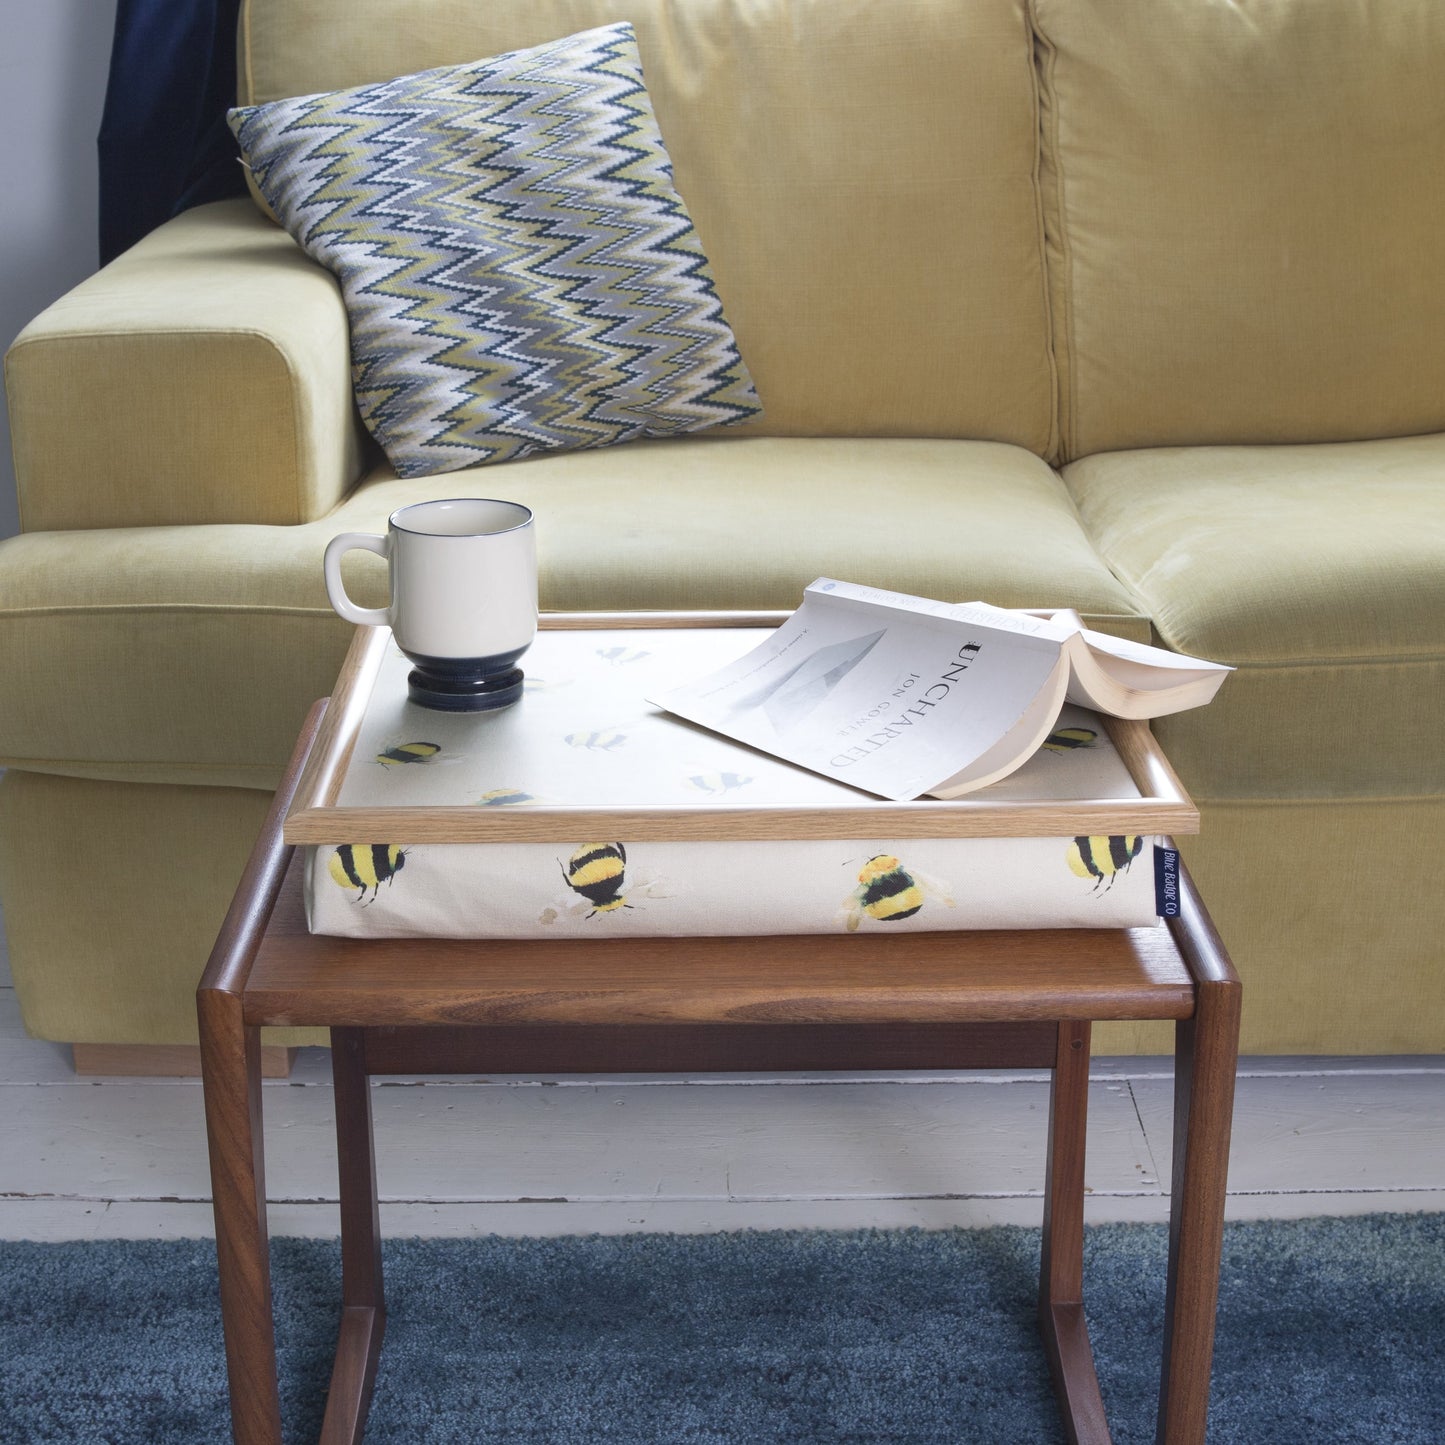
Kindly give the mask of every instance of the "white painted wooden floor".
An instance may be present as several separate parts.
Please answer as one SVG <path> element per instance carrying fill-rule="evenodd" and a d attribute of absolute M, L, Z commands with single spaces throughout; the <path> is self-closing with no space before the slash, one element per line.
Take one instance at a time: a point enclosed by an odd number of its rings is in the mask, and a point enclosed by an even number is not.
<path fill-rule="evenodd" d="M 384 1230 L 393 1235 L 528 1234 L 798 1227 L 943 1226 L 1039 1222 L 1047 1109 L 1045 1076 L 993 1072 L 764 1078 L 493 1078 L 379 1082 L 373 1095 Z M 0 1238 L 176 1237 L 209 1235 L 212 1228 L 201 1090 L 198 1080 L 78 1080 L 66 1048 L 25 1038 L 7 966 L 0 955 Z M 1233 1218 L 1445 1209 L 1445 1058 L 1243 1060 L 1238 1088 L 1228 1210 Z M 1172 1092 L 1167 1060 L 1096 1060 L 1090 1103 L 1087 1218 L 1092 1222 L 1166 1219 Z M 338 1227 L 328 1054 L 305 1049 L 290 1080 L 265 1084 L 272 1232 L 334 1236 Z"/>

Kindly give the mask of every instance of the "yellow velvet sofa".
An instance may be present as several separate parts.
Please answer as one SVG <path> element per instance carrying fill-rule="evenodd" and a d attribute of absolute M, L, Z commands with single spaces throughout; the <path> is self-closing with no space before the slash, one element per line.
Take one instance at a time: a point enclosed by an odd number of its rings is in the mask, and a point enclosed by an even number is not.
<path fill-rule="evenodd" d="M 183 213 L 35 319 L 5 359 L 24 534 L 0 544 L 0 886 L 24 1020 L 37 1035 L 66 1041 L 180 1043 L 194 1038 L 193 987 L 305 708 L 329 687 L 349 638 L 322 591 L 321 548 L 337 531 L 379 529 L 397 505 L 436 495 L 506 495 L 536 509 L 546 609 L 790 607 L 820 572 L 941 597 L 1076 607 L 1104 627 L 1237 665 L 1217 702 L 1157 728 L 1203 811 L 1203 835 L 1185 850 L 1246 981 L 1245 1049 L 1301 1053 L 1438 1051 L 1445 1043 L 1445 176 L 1445 8 L 1431 0 L 1365 6 L 1342 0 L 740 0 L 246 0 L 238 42 L 243 102 L 308 93 L 499 53 L 621 18 L 634 23 L 663 136 L 767 415 L 728 433 L 531 459 L 496 469 L 400 482 L 359 430 L 351 401 L 345 312 L 336 285 L 248 200 Z M 383 579 L 355 558 L 354 596 L 376 603 Z M 1152 1048 L 1158 1035 L 1114 1029 L 1100 1048 Z"/>

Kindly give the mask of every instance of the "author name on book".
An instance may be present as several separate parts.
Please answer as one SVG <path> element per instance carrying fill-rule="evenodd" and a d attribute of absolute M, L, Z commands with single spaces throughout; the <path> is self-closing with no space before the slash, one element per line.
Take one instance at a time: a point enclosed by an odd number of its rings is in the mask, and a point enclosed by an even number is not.
<path fill-rule="evenodd" d="M 862 760 L 927 719 L 929 712 L 947 697 L 952 687 L 979 656 L 984 645 L 969 641 L 959 648 L 956 656 L 933 682 L 913 697 L 907 706 L 893 714 L 893 700 L 882 700 L 870 713 L 840 729 L 839 736 L 846 736 L 871 723 L 877 717 L 889 712 L 888 721 L 853 745 L 830 759 L 830 766 L 840 769 Z M 921 679 L 921 674 L 911 673 L 895 691 L 892 699 L 904 699 Z"/>

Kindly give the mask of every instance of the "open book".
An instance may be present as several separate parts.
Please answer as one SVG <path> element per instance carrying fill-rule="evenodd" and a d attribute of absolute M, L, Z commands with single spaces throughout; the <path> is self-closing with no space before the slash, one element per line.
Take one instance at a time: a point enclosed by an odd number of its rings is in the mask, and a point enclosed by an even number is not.
<path fill-rule="evenodd" d="M 655 706 L 804 767 L 890 799 L 960 796 L 991 784 L 1021 766 L 1050 737 L 1065 701 L 1128 719 L 1153 718 L 1210 702 L 1230 667 L 1088 631 L 1074 612 L 1044 618 L 979 603 L 949 604 L 823 578 L 807 587 L 802 606 L 761 644 L 727 667 L 688 685 L 648 697 Z M 1060 737 L 1057 747 L 1080 741 Z"/>

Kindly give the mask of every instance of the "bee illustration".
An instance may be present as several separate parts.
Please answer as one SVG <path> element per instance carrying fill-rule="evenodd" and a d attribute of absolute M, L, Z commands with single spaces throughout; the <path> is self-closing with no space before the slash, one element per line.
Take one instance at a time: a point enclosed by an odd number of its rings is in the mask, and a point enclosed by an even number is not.
<path fill-rule="evenodd" d="M 442 750 L 441 745 L 433 742 L 421 741 L 411 741 L 396 744 L 385 749 L 376 755 L 374 761 L 384 766 L 391 767 L 408 764 L 424 764 L 433 760 Z"/>
<path fill-rule="evenodd" d="M 893 854 L 880 854 L 870 857 L 858 875 L 859 886 L 846 903 L 847 931 L 857 931 L 865 915 L 879 922 L 898 922 L 915 915 L 922 909 L 927 896 L 938 896 L 949 908 L 955 904 L 945 885 L 920 873 L 909 872 Z"/>
<path fill-rule="evenodd" d="M 593 904 L 591 913 L 608 912 L 627 906 L 622 891 L 625 878 L 626 855 L 625 846 L 619 843 L 585 843 L 573 852 L 563 868 L 564 878 L 568 887 Z"/>
<path fill-rule="evenodd" d="M 521 789 L 512 787 L 499 787 L 483 794 L 477 801 L 480 806 L 494 807 L 503 806 L 515 806 L 537 801 L 534 795 Z"/>
<path fill-rule="evenodd" d="M 572 914 L 585 913 L 586 918 L 635 906 L 627 900 L 634 896 L 661 897 L 652 881 L 638 885 L 624 892 L 627 857 L 624 845 L 619 842 L 607 843 L 584 843 L 574 850 L 564 865 L 559 859 L 565 883 L 580 899 L 566 910 Z M 542 913 L 540 922 L 555 923 L 560 910 L 549 908 Z"/>
<path fill-rule="evenodd" d="M 406 852 L 395 844 L 344 844 L 336 847 L 328 866 L 329 874 L 340 887 L 359 889 L 357 901 L 366 902 L 366 892 L 370 889 L 374 902 L 382 882 L 390 883 L 405 864 Z"/>
<path fill-rule="evenodd" d="M 1127 871 L 1142 849 L 1143 840 L 1140 836 L 1113 835 L 1105 837 L 1075 837 L 1066 851 L 1066 860 L 1071 871 L 1081 878 L 1094 877 L 1094 892 L 1111 888 L 1118 874 Z"/>
<path fill-rule="evenodd" d="M 713 795 L 720 795 L 744 786 L 753 781 L 752 777 L 731 772 L 722 772 L 689 776 L 687 781 L 691 786 L 701 792 Z"/>
<path fill-rule="evenodd" d="M 623 665 L 643 659 L 651 655 L 648 651 L 619 645 L 607 648 L 601 648 L 595 649 L 597 656 L 616 665 Z"/>
<path fill-rule="evenodd" d="M 1065 727 L 1052 732 L 1041 745 L 1042 749 L 1059 754 L 1066 753 L 1073 750 L 1093 748 L 1097 742 L 1098 735 L 1095 730 L 1082 727 Z"/>
<path fill-rule="evenodd" d="M 565 736 L 564 741 L 569 745 L 576 748 L 584 748 L 591 751 L 612 751 L 626 743 L 626 735 L 613 729 L 600 729 L 589 732 L 574 732 Z"/>

